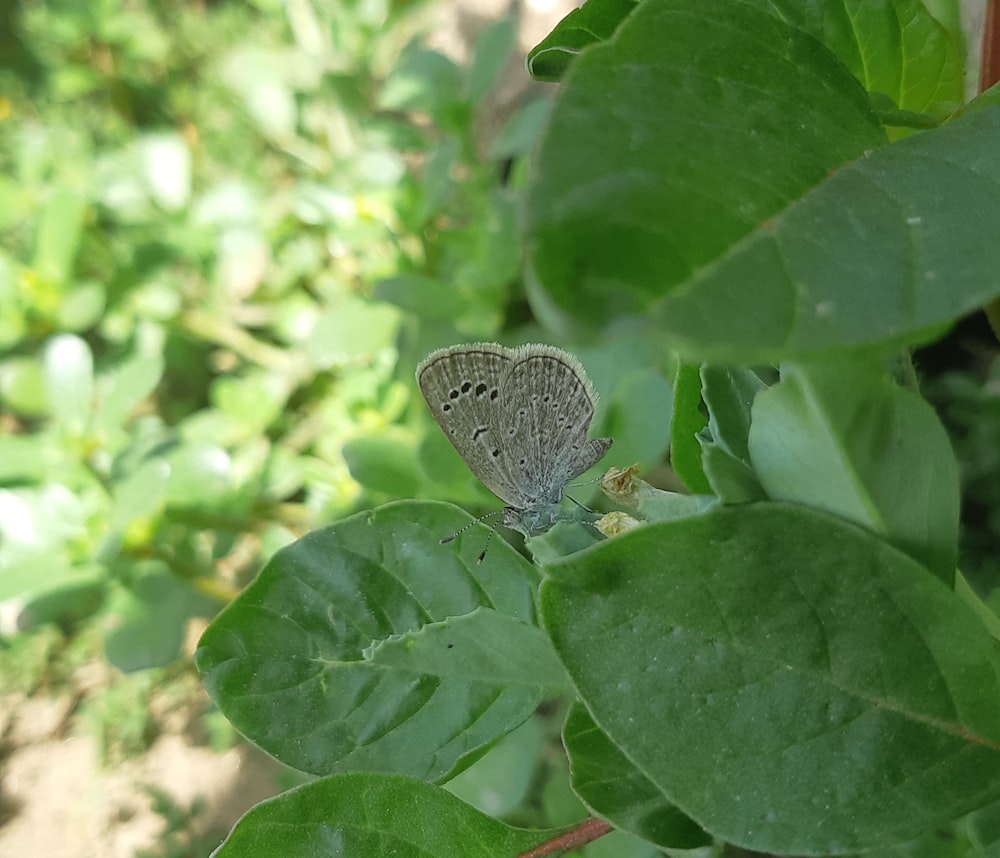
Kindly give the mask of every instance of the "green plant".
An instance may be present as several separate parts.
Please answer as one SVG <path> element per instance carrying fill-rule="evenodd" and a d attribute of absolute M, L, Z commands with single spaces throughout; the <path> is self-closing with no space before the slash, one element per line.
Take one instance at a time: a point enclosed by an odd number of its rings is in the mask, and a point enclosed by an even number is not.
<path fill-rule="evenodd" d="M 959 477 L 948 436 L 916 386 L 906 349 L 939 337 L 956 318 L 997 297 L 1000 127 L 996 88 L 962 106 L 962 52 L 955 5 L 901 1 L 866 4 L 646 0 L 640 4 L 592 1 L 566 18 L 528 58 L 534 72 L 563 83 L 534 158 L 525 211 L 529 299 L 543 323 L 606 343 L 624 329 L 653 366 L 673 366 L 672 467 L 704 498 L 685 501 L 633 482 L 621 493 L 647 522 L 599 544 L 563 523 L 527 544 L 534 562 L 500 544 L 477 566 L 483 526 L 444 547 L 437 542 L 469 519 L 453 507 L 425 501 L 393 503 L 311 534 L 276 555 L 257 579 L 205 632 L 196 657 L 210 692 L 239 730 L 286 763 L 322 777 L 248 812 L 216 854 L 487 855 L 554 855 L 617 827 L 660 849 L 719 854 L 734 846 L 786 854 L 988 854 L 1000 786 L 1000 622 L 957 574 Z M 600 821 L 559 828 L 516 828 L 455 799 L 447 784 L 552 697 L 570 701 L 562 735 L 575 793 Z M 623 426 L 646 404 L 634 395 L 619 402 Z"/>
<path fill-rule="evenodd" d="M 450 489 L 423 476 L 417 465 L 418 427 L 407 414 L 408 387 L 397 378 L 397 353 L 446 336 L 470 320 L 484 337 L 494 335 L 517 267 L 517 164 L 534 137 L 546 104 L 528 98 L 486 153 L 478 148 L 476 105 L 494 82 L 514 36 L 509 20 L 489 27 L 466 68 L 422 46 L 420 4 L 185 4 L 108 2 L 8 5 L 4 37 L 18 46 L 0 59 L 0 428 L 0 636 L 57 624 L 69 635 L 94 622 L 103 630 L 106 657 L 124 671 L 164 665 L 178 658 L 190 618 L 215 613 L 274 551 L 313 526 L 397 496 L 443 496 Z M 501 159 L 515 164 L 507 188 L 496 182 Z M 429 320 L 416 343 L 406 343 L 421 316 Z"/>

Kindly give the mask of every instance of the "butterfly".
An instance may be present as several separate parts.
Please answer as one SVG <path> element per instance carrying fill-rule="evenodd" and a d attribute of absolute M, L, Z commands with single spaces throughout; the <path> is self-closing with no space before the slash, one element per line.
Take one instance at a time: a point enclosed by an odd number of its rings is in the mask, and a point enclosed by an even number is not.
<path fill-rule="evenodd" d="M 587 438 L 598 397 L 579 360 L 561 349 L 541 344 L 528 344 L 512 349 L 492 342 L 448 347 L 431 353 L 416 369 L 417 383 L 435 420 L 466 464 L 482 483 L 504 503 L 503 524 L 530 536 L 543 532 L 559 520 L 569 517 L 560 508 L 565 486 L 601 459 L 612 445 L 613 438 Z"/>

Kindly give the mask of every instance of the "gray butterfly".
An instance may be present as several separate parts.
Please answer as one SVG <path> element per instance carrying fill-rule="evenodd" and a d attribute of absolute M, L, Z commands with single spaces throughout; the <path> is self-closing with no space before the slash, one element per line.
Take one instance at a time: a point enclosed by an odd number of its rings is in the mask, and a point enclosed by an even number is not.
<path fill-rule="evenodd" d="M 569 517 L 559 509 L 565 486 L 601 459 L 613 443 L 611 438 L 587 439 L 598 396 L 580 363 L 571 355 L 550 345 L 528 344 L 511 350 L 493 342 L 454 346 L 433 352 L 416 369 L 417 382 L 432 414 L 463 460 L 484 485 L 505 503 L 502 523 L 529 536 L 545 531 L 558 520 Z"/>

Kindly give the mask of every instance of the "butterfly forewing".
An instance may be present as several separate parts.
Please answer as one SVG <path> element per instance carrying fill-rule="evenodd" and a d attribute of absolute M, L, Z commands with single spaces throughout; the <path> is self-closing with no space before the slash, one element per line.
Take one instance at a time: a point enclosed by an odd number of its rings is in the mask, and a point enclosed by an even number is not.
<path fill-rule="evenodd" d="M 417 369 L 418 384 L 432 414 L 456 450 L 479 480 L 506 504 L 518 505 L 521 495 L 515 483 L 511 483 L 500 463 L 504 456 L 498 417 L 501 408 L 500 387 L 512 360 L 512 351 L 496 344 L 459 345 L 432 353 Z"/>

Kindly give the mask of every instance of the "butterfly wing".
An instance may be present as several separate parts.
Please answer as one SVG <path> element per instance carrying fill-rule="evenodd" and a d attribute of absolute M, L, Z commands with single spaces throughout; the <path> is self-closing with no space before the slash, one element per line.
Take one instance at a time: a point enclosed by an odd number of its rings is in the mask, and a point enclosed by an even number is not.
<path fill-rule="evenodd" d="M 501 382 L 501 398 L 506 404 L 507 424 L 499 429 L 504 441 L 503 449 L 510 451 L 499 463 L 504 470 L 503 482 L 524 487 L 521 508 L 559 503 L 565 485 L 597 462 L 612 444 L 611 438 L 591 439 L 587 437 L 597 401 L 597 395 L 580 363 L 569 354 L 553 347 L 532 344 L 513 351 L 511 366 Z"/>
<path fill-rule="evenodd" d="M 509 457 L 501 440 L 504 402 L 501 398 L 501 386 L 512 363 L 513 351 L 496 344 L 482 343 L 455 346 L 433 352 L 416 369 L 417 382 L 433 416 L 453 446 L 477 478 L 504 503 L 515 506 L 523 506 L 524 496 L 504 463 Z"/>

